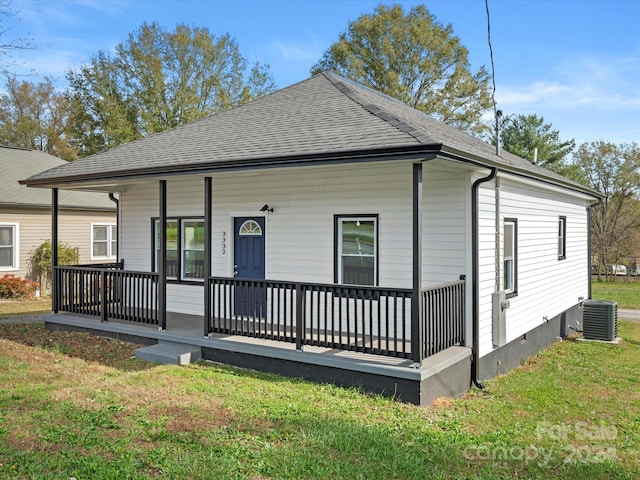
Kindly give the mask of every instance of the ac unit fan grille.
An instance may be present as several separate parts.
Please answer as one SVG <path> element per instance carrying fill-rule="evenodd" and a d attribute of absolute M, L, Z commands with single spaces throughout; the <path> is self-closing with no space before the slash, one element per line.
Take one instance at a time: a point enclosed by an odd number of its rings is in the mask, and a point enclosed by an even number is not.
<path fill-rule="evenodd" d="M 584 302 L 583 319 L 583 335 L 585 339 L 612 341 L 617 337 L 617 303 L 615 302 L 589 300 Z"/>

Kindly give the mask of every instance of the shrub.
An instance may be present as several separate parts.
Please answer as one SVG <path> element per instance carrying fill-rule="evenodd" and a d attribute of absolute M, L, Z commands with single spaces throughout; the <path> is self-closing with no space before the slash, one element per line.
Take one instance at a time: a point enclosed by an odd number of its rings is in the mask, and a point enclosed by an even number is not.
<path fill-rule="evenodd" d="M 41 285 L 45 288 L 49 285 L 52 272 L 51 245 L 50 240 L 46 240 L 31 254 L 30 265 L 32 275 L 38 278 Z M 78 249 L 72 247 L 67 244 L 58 243 L 58 265 L 73 265 L 79 263 L 79 254 Z"/>
<path fill-rule="evenodd" d="M 35 296 L 36 289 L 38 288 L 38 283 L 27 279 L 23 279 L 11 274 L 6 274 L 0 278 L 0 299 L 30 298 Z"/>

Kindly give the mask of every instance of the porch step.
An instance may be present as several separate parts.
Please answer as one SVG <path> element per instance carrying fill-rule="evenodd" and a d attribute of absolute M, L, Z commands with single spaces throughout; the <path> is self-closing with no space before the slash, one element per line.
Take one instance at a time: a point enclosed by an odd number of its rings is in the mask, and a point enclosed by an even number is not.
<path fill-rule="evenodd" d="M 140 359 L 162 364 L 184 365 L 201 360 L 202 356 L 201 347 L 173 342 L 160 341 L 157 344 L 139 348 L 135 350 L 135 356 Z"/>

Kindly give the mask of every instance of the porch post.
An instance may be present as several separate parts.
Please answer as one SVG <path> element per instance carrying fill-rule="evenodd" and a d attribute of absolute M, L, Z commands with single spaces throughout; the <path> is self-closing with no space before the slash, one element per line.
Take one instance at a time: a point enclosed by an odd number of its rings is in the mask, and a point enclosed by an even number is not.
<path fill-rule="evenodd" d="M 51 279 L 52 313 L 58 313 L 60 300 L 59 298 L 58 283 L 55 269 L 58 265 L 58 251 L 57 247 L 58 243 L 58 217 L 59 213 L 58 194 L 58 188 L 52 188 L 52 213 L 51 236 L 51 262 L 52 266 Z"/>
<path fill-rule="evenodd" d="M 167 215 L 166 192 L 166 180 L 160 180 L 159 185 L 159 252 L 160 256 L 158 260 L 158 283 L 157 287 L 158 305 L 158 321 L 160 330 L 166 330 L 166 251 Z"/>
<path fill-rule="evenodd" d="M 212 222 L 212 177 L 205 177 L 204 180 L 204 275 L 204 335 L 208 336 L 210 332 L 211 314 L 209 279 L 212 270 L 211 267 L 212 256 L 211 247 L 212 236 L 211 232 Z"/>
<path fill-rule="evenodd" d="M 422 277 L 422 211 L 423 167 L 422 163 L 415 163 L 413 166 L 413 243 L 412 247 L 413 257 L 413 278 L 411 306 L 411 352 L 413 361 L 415 366 L 420 366 L 424 357 L 424 331 L 422 319 L 422 303 L 421 299 Z"/>

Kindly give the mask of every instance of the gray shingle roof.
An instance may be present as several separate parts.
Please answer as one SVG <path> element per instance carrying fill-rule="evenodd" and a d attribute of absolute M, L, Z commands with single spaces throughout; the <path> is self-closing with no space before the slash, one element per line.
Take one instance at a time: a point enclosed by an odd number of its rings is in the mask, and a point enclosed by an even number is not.
<path fill-rule="evenodd" d="M 26 183 L 32 185 L 52 185 L 136 174 L 149 175 L 254 163 L 266 163 L 303 157 L 320 159 L 338 155 L 345 157 L 362 152 L 389 151 L 432 146 L 442 152 L 469 159 L 593 194 L 590 190 L 507 152 L 497 156 L 494 147 L 434 119 L 386 95 L 335 74 L 326 72 L 235 108 L 209 116 L 194 122 L 105 151 L 30 177 Z"/>
<path fill-rule="evenodd" d="M 35 206 L 39 207 L 51 205 L 51 193 L 47 190 L 29 188 L 18 183 L 25 178 L 69 163 L 43 152 L 24 149 L 0 146 L 0 206 Z M 107 194 L 89 192 L 67 191 L 61 191 L 59 195 L 59 206 L 64 207 L 115 210 L 115 204 L 109 199 Z"/>

